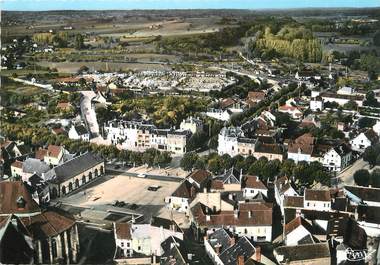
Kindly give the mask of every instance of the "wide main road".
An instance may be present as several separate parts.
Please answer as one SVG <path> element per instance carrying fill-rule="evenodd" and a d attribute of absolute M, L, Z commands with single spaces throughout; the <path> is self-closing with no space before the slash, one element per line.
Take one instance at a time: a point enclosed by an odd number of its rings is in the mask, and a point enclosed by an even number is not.
<path fill-rule="evenodd" d="M 97 137 L 99 134 L 99 126 L 96 117 L 95 107 L 92 103 L 92 99 L 96 96 L 95 92 L 91 91 L 80 91 L 83 96 L 81 103 L 81 109 L 82 117 L 86 120 L 89 131 L 90 130 L 92 137 Z"/>

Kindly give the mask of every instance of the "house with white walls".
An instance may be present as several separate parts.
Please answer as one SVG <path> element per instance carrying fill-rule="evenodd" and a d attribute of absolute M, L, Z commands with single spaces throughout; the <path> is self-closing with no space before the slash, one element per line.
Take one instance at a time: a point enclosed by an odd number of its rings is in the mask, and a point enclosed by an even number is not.
<path fill-rule="evenodd" d="M 117 255 L 118 258 L 126 257 L 124 258 L 132 257 L 133 255 L 132 240 L 132 224 L 128 223 L 114 223 L 113 225 L 114 231 L 114 235 Z"/>
<path fill-rule="evenodd" d="M 373 129 L 369 129 L 366 131 L 361 133 L 352 139 L 350 142 L 352 150 L 360 152 L 364 152 L 367 147 L 377 144 L 379 141 L 379 136 Z"/>
<path fill-rule="evenodd" d="M 209 182 L 211 178 L 211 174 L 205 170 L 195 170 L 185 179 L 171 195 L 165 198 L 165 203 L 167 208 L 180 212 L 188 214 L 190 209 L 190 205 L 192 201 L 196 198 L 197 193 L 203 190 Z"/>
<path fill-rule="evenodd" d="M 156 217 L 152 217 L 150 223 L 144 224 L 124 223 L 122 224 L 118 223 L 114 224 L 114 232 L 116 248 L 114 259 L 120 262 L 124 259 L 127 260 L 136 256 L 141 256 L 141 255 L 153 257 L 160 256 L 163 254 L 163 249 L 161 248 L 161 244 L 170 237 L 175 237 L 183 241 L 183 233 L 182 231 L 175 222 L 167 219 Z"/>
<path fill-rule="evenodd" d="M 236 236 L 240 237 L 245 236 L 250 239 L 256 241 L 266 241 L 270 242 L 272 239 L 272 214 L 273 206 L 271 203 L 253 202 L 247 203 L 240 203 L 235 211 L 216 211 L 200 203 L 198 203 L 191 208 L 190 217 L 193 229 L 197 238 L 201 238 L 207 231 L 211 231 L 225 227 Z"/>
<path fill-rule="evenodd" d="M 167 208 L 180 212 L 188 214 L 188 213 L 190 209 L 190 204 L 194 199 L 196 196 L 197 188 L 186 179 L 185 179 L 171 195 L 165 198 L 165 203 Z"/>
<path fill-rule="evenodd" d="M 380 121 L 378 120 L 377 119 L 375 126 L 374 124 L 372 128 L 375 133 L 379 136 L 380 136 Z"/>
<path fill-rule="evenodd" d="M 252 176 L 248 175 L 243 177 L 242 186 L 243 196 L 248 199 L 251 199 L 255 197 L 260 193 L 266 197 L 268 197 L 268 189 L 264 184 L 259 178 L 258 176 Z"/>
<path fill-rule="evenodd" d="M 191 116 L 183 120 L 182 121 L 180 125 L 180 130 L 184 130 L 182 131 L 188 130 L 192 132 L 193 134 L 198 133 L 203 131 L 203 122 L 199 119 Z"/>
<path fill-rule="evenodd" d="M 341 171 L 350 165 L 352 158 L 352 152 L 350 148 L 344 143 L 342 143 L 337 146 L 333 147 L 327 152 L 323 155 L 322 165 L 325 167 L 330 171 L 335 172 L 339 172 Z"/>
<path fill-rule="evenodd" d="M 229 121 L 234 113 L 231 110 L 227 109 L 220 109 L 210 108 L 203 114 L 211 118 L 222 121 Z"/>
<path fill-rule="evenodd" d="M 280 207 L 282 214 L 284 214 L 284 200 L 285 196 L 298 196 L 298 194 L 294 188 L 293 187 L 290 180 L 285 176 L 278 178 L 274 181 L 274 185 L 275 197 L 277 203 Z"/>
<path fill-rule="evenodd" d="M 78 125 L 73 124 L 70 128 L 68 134 L 69 138 L 75 140 L 89 141 L 90 139 L 90 134 L 86 127 L 82 124 L 76 124 Z"/>
<path fill-rule="evenodd" d="M 313 157 L 312 158 L 315 147 L 316 139 L 309 133 L 305 133 L 294 140 L 290 141 L 288 145 L 288 152 L 287 150 L 288 159 L 292 159 L 295 163 L 297 163 L 301 161 L 304 161 L 309 163 L 315 160 L 315 157 Z"/>
<path fill-rule="evenodd" d="M 319 96 L 315 97 L 310 99 L 309 107 L 311 111 L 316 112 L 322 111 L 324 108 L 324 104 L 323 99 Z"/>
<path fill-rule="evenodd" d="M 304 208 L 307 209 L 321 211 L 330 211 L 331 209 L 331 199 L 330 190 L 321 190 L 309 189 L 305 189 L 304 194 Z"/>
<path fill-rule="evenodd" d="M 312 234 L 313 234 L 313 228 L 311 224 L 306 220 L 302 217 L 300 216 L 293 219 L 293 220 L 288 223 L 284 225 L 284 233 L 285 239 L 284 237 L 285 245 L 288 246 L 293 246 L 301 244 L 310 243 L 315 243 L 315 241 Z"/>

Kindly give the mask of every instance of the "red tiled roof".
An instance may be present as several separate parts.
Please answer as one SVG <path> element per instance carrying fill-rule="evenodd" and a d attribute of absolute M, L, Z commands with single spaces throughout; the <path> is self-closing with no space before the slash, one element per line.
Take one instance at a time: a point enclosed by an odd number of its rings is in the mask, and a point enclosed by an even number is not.
<path fill-rule="evenodd" d="M 288 153 L 296 153 L 300 152 L 302 154 L 306 154 L 311 155 L 313 152 L 314 146 L 312 145 L 306 145 L 294 143 L 290 143 L 288 147 Z"/>
<path fill-rule="evenodd" d="M 209 219 L 206 217 L 206 213 L 204 212 L 200 203 L 198 203 L 192 208 L 192 212 L 195 220 L 199 226 L 249 226 L 272 226 L 272 207 L 265 210 L 239 210 L 236 217 L 234 211 L 222 211 L 216 214 L 213 213 L 209 214 L 208 213 Z"/>
<path fill-rule="evenodd" d="M 60 102 L 57 104 L 57 108 L 64 109 L 70 108 L 72 105 L 68 102 Z"/>
<path fill-rule="evenodd" d="M 191 178 L 199 184 L 201 184 L 211 175 L 208 171 L 204 170 L 197 170 L 193 172 L 189 175 L 189 178 Z"/>
<path fill-rule="evenodd" d="M 290 233 L 300 226 L 302 226 L 306 228 L 310 233 L 312 229 L 312 226 L 303 218 L 299 216 L 294 219 L 287 224 L 285 226 L 285 234 L 289 234 Z"/>
<path fill-rule="evenodd" d="M 220 104 L 221 108 L 226 108 L 236 103 L 236 101 L 234 99 L 230 98 L 225 98 L 227 99 L 223 99 Z"/>
<path fill-rule="evenodd" d="M 46 149 L 38 149 L 35 153 L 35 158 L 40 160 L 44 160 L 44 157 L 48 154 L 48 150 Z"/>
<path fill-rule="evenodd" d="M 258 210 L 267 211 L 272 211 L 273 205 L 272 203 L 262 202 L 246 202 L 244 203 L 240 203 L 239 206 L 239 210 L 242 211 L 250 211 L 248 210 L 255 211 L 260 211 Z"/>
<path fill-rule="evenodd" d="M 248 188 L 257 189 L 267 190 L 267 188 L 263 183 L 257 176 L 253 176 L 247 175 L 244 179 L 244 187 Z"/>
<path fill-rule="evenodd" d="M 284 207 L 290 207 L 303 208 L 304 204 L 304 198 L 301 196 L 285 196 L 284 199 Z"/>
<path fill-rule="evenodd" d="M 224 181 L 218 180 L 212 180 L 211 185 L 211 189 L 218 190 L 222 190 L 224 189 L 223 182 Z"/>
<path fill-rule="evenodd" d="M 60 153 L 62 148 L 61 146 L 53 145 L 49 145 L 48 148 L 48 152 L 47 154 L 48 156 L 58 158 L 58 157 Z"/>
<path fill-rule="evenodd" d="M 34 200 L 31 195 L 26 188 L 22 181 L 17 181 L 11 182 L 9 181 L 2 181 L 0 184 L 0 214 L 4 214 L 31 213 L 40 212 L 40 209 L 38 205 Z M 21 197 L 25 202 L 25 208 L 18 208 L 17 201 Z"/>
<path fill-rule="evenodd" d="M 192 199 L 195 195 L 195 188 L 188 180 L 184 180 L 173 193 L 172 196 L 175 197 Z M 193 194 L 192 193 L 192 189 L 194 189 Z"/>
<path fill-rule="evenodd" d="M 53 128 L 52 131 L 55 135 L 56 133 L 56 135 L 65 133 L 66 132 L 62 127 L 60 128 Z"/>
<path fill-rule="evenodd" d="M 131 234 L 131 225 L 128 223 L 115 223 L 115 233 L 117 238 L 119 239 L 126 240 L 130 240 L 132 239 Z"/>
<path fill-rule="evenodd" d="M 42 239 L 50 237 L 55 236 L 70 228 L 75 224 L 75 220 L 71 217 L 52 211 L 47 211 L 40 214 L 34 216 L 28 217 L 22 217 L 21 220 L 26 227 L 34 238 Z"/>
<path fill-rule="evenodd" d="M 11 164 L 12 167 L 21 168 L 22 168 L 23 164 L 23 162 L 17 160 Z"/>
<path fill-rule="evenodd" d="M 265 99 L 265 94 L 266 96 L 265 92 L 261 91 L 252 91 L 248 92 L 248 94 L 247 98 L 250 100 L 255 101 L 259 101 Z"/>
<path fill-rule="evenodd" d="M 306 189 L 305 192 L 305 200 L 318 201 L 329 201 L 331 200 L 330 191 L 328 190 L 318 190 Z"/>
<path fill-rule="evenodd" d="M 280 106 L 278 109 L 280 110 L 287 111 L 287 110 L 292 111 L 298 111 L 300 112 L 299 108 L 294 106 L 282 105 L 284 106 Z"/>

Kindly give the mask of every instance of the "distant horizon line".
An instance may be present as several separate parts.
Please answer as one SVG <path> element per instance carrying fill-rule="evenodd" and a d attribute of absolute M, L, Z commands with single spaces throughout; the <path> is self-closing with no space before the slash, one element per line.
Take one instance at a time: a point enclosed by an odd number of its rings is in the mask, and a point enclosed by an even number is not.
<path fill-rule="evenodd" d="M 50 9 L 32 10 L 28 10 L 2 9 L 1 12 L 40 12 L 73 11 L 150 11 L 165 11 L 165 10 L 169 11 L 204 10 L 234 10 L 239 11 L 237 10 L 246 11 L 271 11 L 271 10 L 275 11 L 298 10 L 318 10 L 322 9 L 324 10 L 328 9 L 332 10 L 337 9 L 380 9 L 380 3 L 379 6 L 365 6 L 361 7 L 353 6 L 331 7 L 288 7 L 290 8 L 280 7 L 276 8 L 276 7 L 267 8 L 263 7 L 253 8 L 235 8 L 231 7 L 225 8 L 214 8 L 210 7 L 206 8 L 130 8 L 108 9 L 101 9 L 103 8 L 95 9 Z"/>

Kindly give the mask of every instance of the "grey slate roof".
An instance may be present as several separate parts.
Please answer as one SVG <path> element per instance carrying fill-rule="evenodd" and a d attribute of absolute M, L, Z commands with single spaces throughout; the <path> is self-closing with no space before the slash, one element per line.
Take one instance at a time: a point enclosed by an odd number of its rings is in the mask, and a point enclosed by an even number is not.
<path fill-rule="evenodd" d="M 79 136 L 80 135 L 88 134 L 88 131 L 84 125 L 77 125 L 76 124 L 75 129 Z"/>
<path fill-rule="evenodd" d="M 28 173 L 35 173 L 39 175 L 46 172 L 50 170 L 50 167 L 46 163 L 34 158 L 27 158 L 23 163 L 23 172 Z"/>
<path fill-rule="evenodd" d="M 255 252 L 255 248 L 247 238 L 248 237 L 242 236 L 234 245 L 227 249 L 224 252 L 223 251 L 219 257 L 223 263 L 223 264 L 228 265 L 233 265 L 237 264 L 237 258 L 240 256 L 244 256 L 244 261 L 248 260 Z"/>
<path fill-rule="evenodd" d="M 174 264 L 183 265 L 189 264 L 188 262 L 187 255 L 188 253 L 184 245 L 183 241 L 175 237 L 171 236 L 162 243 L 161 246 L 164 251 L 164 253 L 161 257 L 161 259 L 160 264 L 165 265 L 170 265 Z"/>
<path fill-rule="evenodd" d="M 55 176 L 52 182 L 57 183 L 61 183 L 75 176 L 80 174 L 85 171 L 103 162 L 104 162 L 104 160 L 98 156 L 90 152 L 87 152 L 70 160 L 63 164 L 58 166 L 53 169 L 55 174 Z"/>
<path fill-rule="evenodd" d="M 208 241 L 211 246 L 215 249 L 216 246 L 220 246 L 220 253 L 221 253 L 225 250 L 231 246 L 231 242 L 232 236 L 223 228 L 216 230 L 215 232 L 210 235 Z"/>
<path fill-rule="evenodd" d="M 223 181 L 223 183 L 228 184 L 240 184 L 240 173 L 233 167 L 232 167 L 224 173 L 215 177 L 215 179 Z"/>

